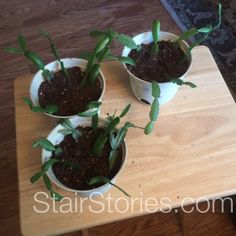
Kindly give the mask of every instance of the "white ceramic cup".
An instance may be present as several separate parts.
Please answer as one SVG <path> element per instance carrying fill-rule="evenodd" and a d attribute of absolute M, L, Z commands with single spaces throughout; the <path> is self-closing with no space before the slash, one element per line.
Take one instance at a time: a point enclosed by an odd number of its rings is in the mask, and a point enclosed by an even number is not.
<path fill-rule="evenodd" d="M 145 81 L 137 77 L 129 71 L 126 65 L 124 64 L 125 69 L 128 71 L 129 75 L 130 83 L 132 91 L 139 101 L 143 102 L 141 103 L 151 104 L 154 98 L 152 96 L 152 92 L 151 94 L 152 89 L 151 82 Z M 171 82 L 166 82 L 162 83 L 158 83 L 160 88 L 160 91 L 159 104 L 164 104 L 171 100 L 175 95 L 176 94 L 179 87 L 178 85 Z M 148 44 L 152 42 L 153 42 L 152 33 L 152 32 L 148 31 L 150 32 L 146 32 L 136 35 L 138 36 L 133 37 L 133 39 L 137 45 L 144 44 Z M 168 32 L 162 32 L 161 30 L 160 35 L 160 40 L 175 42 L 178 38 L 179 37 L 175 35 Z M 189 66 L 186 72 L 180 77 L 178 78 L 183 80 L 185 76 L 188 72 L 191 66 L 192 62 L 192 58 L 191 53 L 188 59 L 189 61 Z M 180 46 L 185 53 L 189 47 L 189 46 L 185 41 L 181 41 Z M 124 47 L 123 51 L 122 52 L 122 56 L 128 56 L 131 50 L 130 48 Z"/>
<path fill-rule="evenodd" d="M 32 101 L 35 106 L 39 106 L 39 100 L 38 91 L 41 84 L 44 80 L 43 76 L 42 75 L 42 71 L 40 70 L 34 76 L 30 86 L 30 96 Z M 65 68 L 70 68 L 76 66 L 80 67 L 82 70 L 86 68 L 87 62 L 86 60 L 77 58 L 65 58 L 60 60 L 64 63 Z M 45 68 L 51 71 L 55 72 L 61 69 L 58 61 L 53 61 L 45 66 Z M 105 91 L 106 84 L 105 82 L 105 78 L 102 72 L 100 70 L 99 76 L 99 80 L 101 84 L 102 90 L 101 97 L 97 100 L 101 102 Z M 77 116 L 77 114 L 69 116 L 62 116 L 45 113 L 43 114 L 56 118 L 71 118 Z M 95 109 L 93 108 L 86 111 L 91 112 L 95 110 Z"/>
<path fill-rule="evenodd" d="M 76 193 L 82 197 L 88 197 L 92 194 L 93 198 L 101 194 L 108 191 L 112 186 L 111 184 L 107 183 L 97 188 L 92 189 L 88 190 L 79 190 L 70 188 L 62 184 L 56 177 L 51 167 L 47 172 L 47 174 L 50 180 L 56 185 L 64 190 Z M 58 132 L 59 130 L 63 129 L 63 125 L 59 124 L 51 131 L 47 138 L 47 139 L 55 145 L 60 143 L 64 138 L 64 135 Z M 117 176 L 120 172 L 126 160 L 127 152 L 127 148 L 125 143 L 124 141 L 121 145 L 122 153 L 122 160 L 121 165 L 119 170 L 116 174 L 110 181 L 113 183 L 115 183 Z M 81 121 L 78 117 L 73 117 L 71 121 L 74 127 L 82 126 L 83 127 L 91 126 L 91 120 L 85 120 Z M 51 158 L 52 153 L 43 149 L 42 152 L 42 162 L 43 164 Z M 104 127 L 106 121 L 102 119 L 99 119 L 98 127 Z"/>

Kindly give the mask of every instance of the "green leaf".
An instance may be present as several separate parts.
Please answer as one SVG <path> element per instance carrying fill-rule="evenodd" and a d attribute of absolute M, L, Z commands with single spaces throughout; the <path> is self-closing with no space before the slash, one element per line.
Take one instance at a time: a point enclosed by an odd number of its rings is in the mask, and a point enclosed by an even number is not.
<path fill-rule="evenodd" d="M 63 119 L 61 123 L 61 125 L 65 128 L 69 130 L 74 130 L 74 127 L 72 123 L 69 119 Z"/>
<path fill-rule="evenodd" d="M 136 126 L 129 122 L 126 122 L 124 126 L 125 127 L 120 128 L 117 133 L 116 137 L 111 133 L 109 137 L 111 148 L 112 146 L 112 151 L 110 152 L 109 159 L 109 169 L 111 170 L 114 166 L 117 156 L 117 149 L 121 144 L 124 140 L 128 130 L 128 128 L 132 127 L 136 127 Z"/>
<path fill-rule="evenodd" d="M 79 130 L 75 129 L 74 129 L 72 133 L 72 136 L 76 142 L 77 142 L 79 138 L 82 134 Z"/>
<path fill-rule="evenodd" d="M 198 87 L 193 83 L 191 82 L 184 82 L 183 80 L 176 78 L 178 79 L 172 79 L 171 82 L 175 83 L 180 86 L 185 85 L 187 85 L 191 87 L 192 88 Z"/>
<path fill-rule="evenodd" d="M 64 134 L 62 135 L 67 135 L 71 134 L 75 141 L 77 142 L 79 137 L 83 134 L 77 129 L 73 126 L 72 122 L 68 119 L 64 119 L 61 124 L 65 129 L 60 130 L 57 132 Z"/>
<path fill-rule="evenodd" d="M 24 97 L 22 97 L 23 101 L 28 105 L 33 105 L 33 104 L 30 98 Z"/>
<path fill-rule="evenodd" d="M 153 121 L 149 121 L 149 122 L 146 126 L 144 130 L 144 133 L 147 135 L 151 133 L 154 127 L 155 122 Z"/>
<path fill-rule="evenodd" d="M 123 45 L 131 49 L 137 49 L 137 46 L 134 40 L 130 37 L 126 35 L 122 34 L 120 34 L 118 38 L 118 41 Z"/>
<path fill-rule="evenodd" d="M 124 127 L 120 128 L 117 134 L 116 138 L 116 142 L 114 150 L 118 148 L 124 140 L 125 137 L 127 133 L 128 129 L 127 127 Z"/>
<path fill-rule="evenodd" d="M 108 51 L 107 54 L 104 55 L 102 60 L 100 61 L 112 61 L 117 60 L 124 64 L 135 65 L 135 61 L 131 58 L 122 56 L 116 56 L 112 54 Z"/>
<path fill-rule="evenodd" d="M 76 130 L 72 132 L 72 136 L 75 141 L 77 142 L 79 137 L 78 132 L 77 134 Z"/>
<path fill-rule="evenodd" d="M 160 35 L 160 21 L 156 20 L 154 20 L 152 24 L 152 35 L 154 43 L 153 45 L 153 49 L 154 53 L 156 53 L 157 54 L 159 50 L 158 43 Z"/>
<path fill-rule="evenodd" d="M 111 121 L 115 118 L 117 111 L 117 110 L 116 108 L 112 116 L 109 116 L 109 113 L 108 116 L 108 120 Z"/>
<path fill-rule="evenodd" d="M 24 37 L 25 36 L 19 35 L 17 39 L 18 44 L 20 49 L 24 52 L 26 49 L 26 41 Z"/>
<path fill-rule="evenodd" d="M 50 43 L 50 45 L 52 53 L 56 59 L 60 64 L 61 69 L 63 73 L 66 77 L 69 77 L 69 73 L 68 72 L 64 66 L 63 60 L 62 62 L 59 56 L 59 54 L 54 42 L 53 42 L 52 38 L 51 38 L 49 33 L 41 30 L 40 33 L 42 36 L 47 38 Z"/>
<path fill-rule="evenodd" d="M 57 147 L 55 150 L 55 154 L 57 155 L 61 153 L 62 152 L 62 148 L 61 147 Z"/>
<path fill-rule="evenodd" d="M 136 49 L 138 52 L 142 50 L 142 46 L 141 45 L 137 45 L 137 48 Z"/>
<path fill-rule="evenodd" d="M 92 53 L 91 53 L 88 59 L 88 62 L 86 66 L 85 74 L 80 84 L 82 88 L 83 87 L 84 87 L 87 82 L 88 76 L 91 68 L 94 63 L 96 63 L 96 57 L 94 52 Z"/>
<path fill-rule="evenodd" d="M 65 75 L 68 79 L 70 76 L 70 75 L 66 68 L 65 69 L 64 63 L 61 59 L 57 60 L 59 61 L 61 69 L 63 71 L 64 77 Z"/>
<path fill-rule="evenodd" d="M 44 70 L 45 65 L 44 64 L 42 60 L 39 56 L 39 55 L 33 52 L 27 50 L 27 51 L 24 52 L 25 57 L 28 59 L 41 70 Z"/>
<path fill-rule="evenodd" d="M 89 58 L 88 61 L 86 68 L 86 72 L 89 73 L 91 66 L 96 62 L 96 58 L 95 53 L 91 53 Z"/>
<path fill-rule="evenodd" d="M 198 86 L 191 82 L 185 82 L 182 84 L 190 86 L 192 88 L 196 88 Z"/>
<path fill-rule="evenodd" d="M 188 54 L 190 54 L 193 48 L 199 45 L 200 45 L 200 43 L 204 42 L 206 39 L 208 35 L 205 35 L 204 37 L 198 40 L 197 40 L 192 44 L 190 46 L 188 50 Z"/>
<path fill-rule="evenodd" d="M 219 20 L 218 18 L 218 23 L 214 28 L 214 29 L 218 29 L 220 27 L 222 19 L 222 6 L 220 2 L 218 4 L 218 16 Z"/>
<path fill-rule="evenodd" d="M 97 128 L 98 126 L 98 114 L 97 113 L 93 116 L 92 117 L 92 126 L 94 132 Z"/>
<path fill-rule="evenodd" d="M 106 45 L 110 42 L 110 37 L 108 36 L 103 37 L 105 38 L 101 38 L 103 39 L 99 41 L 94 50 L 94 54 L 96 55 L 97 54 L 102 50 L 104 49 Z"/>
<path fill-rule="evenodd" d="M 51 167 L 56 163 L 60 163 L 61 161 L 60 160 L 51 158 L 52 159 L 50 159 L 43 164 L 42 169 L 42 170 L 44 173 L 48 171 L 50 167 Z"/>
<path fill-rule="evenodd" d="M 116 56 L 110 53 L 109 53 L 104 56 L 102 61 L 111 61 L 118 60 L 119 57 Z"/>
<path fill-rule="evenodd" d="M 107 141 L 107 137 L 105 133 L 101 133 L 96 140 L 92 150 L 93 154 L 97 156 L 101 156 L 102 155 L 104 146 Z"/>
<path fill-rule="evenodd" d="M 113 150 L 110 152 L 109 159 L 109 170 L 111 171 L 114 167 L 117 160 L 118 154 L 117 150 Z"/>
<path fill-rule="evenodd" d="M 28 101 L 31 99 L 23 98 L 26 104 L 28 104 L 31 110 L 31 111 L 39 113 L 46 113 L 53 114 L 58 111 L 58 106 L 56 105 L 48 105 L 44 108 L 38 106 L 34 106 L 31 100 L 31 102 Z"/>
<path fill-rule="evenodd" d="M 50 191 L 51 197 L 55 199 L 55 201 L 61 201 L 63 198 L 63 196 L 62 196 L 58 193 L 52 190 Z"/>
<path fill-rule="evenodd" d="M 158 45 L 154 44 L 152 46 L 152 50 L 156 55 L 157 53 L 158 55 L 159 49 Z"/>
<path fill-rule="evenodd" d="M 91 178 L 88 182 L 87 180 L 88 185 L 92 185 L 99 184 L 103 183 L 104 184 L 111 182 L 110 181 L 107 177 L 103 176 L 98 176 Z"/>
<path fill-rule="evenodd" d="M 112 38 L 116 38 L 120 35 L 119 34 L 111 29 L 106 30 L 108 31 L 103 31 L 95 30 L 91 31 L 89 35 L 91 36 L 89 37 L 93 37 L 95 38 L 107 36 L 107 35 L 110 36 L 111 40 Z"/>
<path fill-rule="evenodd" d="M 109 133 L 113 132 L 116 127 L 120 122 L 120 118 L 119 117 L 115 117 L 112 121 L 110 121 L 105 130 L 106 135 L 107 134 L 111 134 Z"/>
<path fill-rule="evenodd" d="M 55 58 L 61 63 L 61 61 L 59 57 L 57 49 L 55 45 L 51 39 L 51 45 L 50 43 L 51 49 L 51 50 Z M 63 65 L 61 69 L 65 68 L 64 67 L 64 65 Z"/>
<path fill-rule="evenodd" d="M 193 28 L 185 32 L 181 35 L 177 41 L 177 42 L 181 42 L 180 41 L 188 39 L 188 38 L 192 37 L 198 33 L 203 33 L 208 35 L 211 31 L 212 32 L 213 29 L 211 25 L 197 29 L 195 28 Z"/>
<path fill-rule="evenodd" d="M 124 109 L 119 116 L 121 118 L 125 116 L 128 112 L 131 106 L 131 103 L 127 105 Z"/>
<path fill-rule="evenodd" d="M 31 111 L 35 112 L 44 113 L 46 112 L 50 114 L 53 114 L 58 111 L 58 106 L 56 105 L 48 105 L 44 108 L 38 106 L 34 106 L 32 101 L 30 101 L 32 100 L 26 97 L 24 97 L 22 98 L 25 103 L 25 104 L 29 105 L 29 106 L 31 110 Z"/>
<path fill-rule="evenodd" d="M 159 85 L 157 82 L 153 81 L 152 82 L 152 95 L 155 99 L 156 96 L 157 98 L 160 97 L 160 91 L 161 93 Z"/>
<path fill-rule="evenodd" d="M 198 29 L 198 32 L 203 33 L 207 33 L 207 34 L 211 32 L 212 32 L 212 26 L 210 25 L 207 27 L 203 27 Z"/>
<path fill-rule="evenodd" d="M 109 138 L 110 143 L 111 147 L 113 150 L 116 149 L 116 139 L 113 133 L 110 133 Z"/>
<path fill-rule="evenodd" d="M 79 113 L 78 112 L 78 116 L 83 117 L 91 117 L 95 115 L 95 113 L 96 115 L 99 109 L 94 110 L 96 111 L 89 112 L 91 111 L 86 111 Z"/>
<path fill-rule="evenodd" d="M 151 110 L 149 116 L 151 121 L 156 121 L 158 117 L 159 111 L 159 103 L 157 98 L 155 98 L 152 103 L 151 108 Z"/>
<path fill-rule="evenodd" d="M 125 64 L 133 65 L 134 67 L 135 63 L 135 62 L 132 58 L 120 56 L 118 57 L 117 57 L 119 61 Z"/>
<path fill-rule="evenodd" d="M 50 43 L 51 50 L 55 58 L 60 62 L 60 61 L 56 47 L 51 37 L 50 38 L 50 34 L 48 32 L 40 30 L 41 37 L 42 36 L 46 38 L 47 38 Z"/>
<path fill-rule="evenodd" d="M 48 191 L 49 189 L 49 192 L 52 188 L 51 182 L 47 175 L 45 174 L 43 174 L 43 177 L 44 183 Z"/>
<path fill-rule="evenodd" d="M 76 163 L 69 161 L 63 161 L 56 159 L 50 158 L 52 159 L 50 159 L 46 162 L 44 163 L 42 167 L 42 170 L 45 174 L 49 169 L 50 168 L 54 165 L 54 164 L 59 163 L 65 166 L 67 166 L 77 169 L 81 168 L 79 167 L 81 166 Z"/>
<path fill-rule="evenodd" d="M 131 197 L 127 192 L 117 185 L 112 183 L 113 182 L 108 182 L 120 191 L 125 195 L 128 197 Z"/>
<path fill-rule="evenodd" d="M 91 68 L 91 70 L 89 72 L 89 76 L 90 84 L 93 85 L 94 85 L 95 82 L 98 76 L 100 71 L 101 65 L 97 64 L 94 64 Z"/>
<path fill-rule="evenodd" d="M 109 53 L 110 55 L 110 51 L 109 47 L 105 47 L 104 49 L 97 54 L 97 58 L 98 62 L 102 62 L 104 58 L 105 59 L 106 58 Z"/>
<path fill-rule="evenodd" d="M 113 29 L 108 29 L 107 32 L 113 40 L 113 38 L 118 38 L 119 36 L 119 34 L 115 31 L 111 30 Z"/>
<path fill-rule="evenodd" d="M 42 145 L 40 145 L 40 140 L 36 140 L 38 141 L 34 141 L 32 145 L 33 148 L 35 148 Z"/>
<path fill-rule="evenodd" d="M 124 127 L 127 128 L 132 128 L 130 127 L 136 128 L 137 126 L 128 121 L 126 122 L 125 123 Z"/>
<path fill-rule="evenodd" d="M 88 109 L 99 108 L 100 107 L 102 103 L 97 101 L 90 101 L 90 102 L 87 107 Z"/>
<path fill-rule="evenodd" d="M 55 151 L 56 149 L 55 147 L 48 139 L 44 138 L 40 138 L 39 140 L 35 141 L 32 145 L 33 148 L 40 146 L 44 149 L 48 151 Z"/>
<path fill-rule="evenodd" d="M 182 34 L 178 39 L 177 41 L 179 42 L 183 40 L 187 40 L 186 39 L 191 37 L 198 33 L 198 30 L 196 28 L 192 28 Z"/>
<path fill-rule="evenodd" d="M 32 100 L 26 97 L 24 97 L 22 98 L 25 104 L 29 105 L 30 109 L 34 108 L 32 107 L 34 106 L 32 101 L 30 101 Z"/>
<path fill-rule="evenodd" d="M 42 175 L 42 171 L 40 171 L 38 172 L 30 178 L 30 181 L 32 184 L 36 182 Z"/>
<path fill-rule="evenodd" d="M 57 112 L 59 109 L 57 105 L 47 105 L 44 109 L 43 107 L 43 112 L 45 112 L 49 114 L 53 114 Z"/>
<path fill-rule="evenodd" d="M 135 127 L 136 127 L 136 126 L 129 122 L 126 122 L 124 126 L 125 127 L 120 128 L 117 133 L 116 137 L 116 141 L 114 150 L 118 148 L 124 140 L 128 130 L 128 128 Z"/>
<path fill-rule="evenodd" d="M 44 69 L 42 73 L 42 75 L 44 78 L 45 79 L 49 80 L 50 81 L 53 76 L 53 73 L 47 69 Z"/>
<path fill-rule="evenodd" d="M 33 106 L 31 110 L 32 111 L 38 113 L 44 113 L 44 108 L 42 108 L 38 106 Z"/>
<path fill-rule="evenodd" d="M 156 20 L 154 20 L 152 24 L 152 34 L 154 43 L 156 46 L 159 40 L 160 30 L 160 21 Z"/>
<path fill-rule="evenodd" d="M 12 47 L 8 47 L 4 50 L 8 53 L 21 55 L 19 54 L 23 54 L 23 51 L 20 49 Z"/>
<path fill-rule="evenodd" d="M 117 152 L 117 149 L 121 144 L 124 140 L 128 130 L 128 128 L 136 126 L 129 122 L 126 122 L 124 126 L 125 127 L 120 128 L 117 133 L 116 138 L 112 132 L 109 137 L 111 148 L 112 146 L 112 151 L 110 152 L 109 161 L 109 169 L 111 170 L 113 167 L 115 163 L 117 155 L 116 150 Z"/>

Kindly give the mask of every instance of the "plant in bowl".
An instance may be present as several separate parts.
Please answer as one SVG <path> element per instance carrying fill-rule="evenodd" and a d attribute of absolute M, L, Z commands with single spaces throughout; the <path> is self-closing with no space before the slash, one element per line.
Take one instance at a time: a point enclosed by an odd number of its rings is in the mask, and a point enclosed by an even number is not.
<path fill-rule="evenodd" d="M 80 57 L 87 60 L 91 62 L 86 66 L 89 68 L 94 68 L 93 71 L 97 71 L 99 69 L 97 64 L 103 62 L 108 61 L 112 61 L 116 60 L 129 65 L 134 65 L 135 63 L 132 59 L 126 56 L 118 56 L 113 54 L 111 50 L 111 46 L 114 39 L 118 39 L 119 38 L 120 40 L 125 42 L 129 36 L 124 35 L 114 31 L 111 29 L 106 30 L 108 31 L 104 31 L 94 30 L 90 32 L 90 36 L 99 40 L 97 45 L 91 53 L 87 52 L 81 52 Z M 99 51 L 98 50 L 100 47 L 100 45 L 104 45 L 102 44 L 106 43 L 106 47 Z"/>
<path fill-rule="evenodd" d="M 221 23 L 221 5 L 219 3 L 219 20 L 216 26 L 209 25 L 199 28 L 200 29 L 193 28 L 185 32 L 179 37 L 168 32 L 162 32 L 160 29 L 160 23 L 158 20 L 154 20 L 152 24 L 152 31 L 141 33 L 134 37 L 129 39 L 129 43 L 123 43 L 125 46 L 122 53 L 122 56 L 127 56 L 133 59 L 136 65 L 124 65 L 129 74 L 130 82 L 132 90 L 138 100 L 144 103 L 151 104 L 153 101 L 153 97 L 151 92 L 152 88 L 151 83 L 156 80 L 160 88 L 160 95 L 158 99 L 160 104 L 164 104 L 171 100 L 175 95 L 178 89 L 179 85 L 188 85 L 191 87 L 197 87 L 192 83 L 184 80 L 185 76 L 191 67 L 192 61 L 191 53 L 192 49 L 206 39 L 211 32 L 218 29 Z M 190 46 L 184 41 L 187 39 L 199 33 L 203 36 Z"/>
<path fill-rule="evenodd" d="M 31 99 L 27 98 L 24 98 L 25 103 L 29 105 L 30 109 L 35 112 L 43 112 L 51 116 L 58 118 L 69 118 L 77 115 L 86 117 L 87 113 L 96 112 L 101 101 L 105 90 L 105 79 L 100 69 L 100 60 L 94 63 L 95 59 L 101 52 L 107 48 L 108 41 L 101 40 L 96 45 L 94 51 L 94 57 L 92 57 L 88 61 L 77 58 L 70 58 L 60 59 L 59 54 L 55 45 L 49 34 L 45 32 L 41 32 L 42 36 L 47 38 L 50 44 L 51 50 L 56 60 L 46 65 L 37 53 L 28 50 L 25 38 L 22 35 L 18 36 L 17 40 L 19 48 L 8 47 L 6 50 L 10 53 L 19 54 L 24 56 L 40 69 L 33 78 L 30 88 L 30 95 Z"/>
<path fill-rule="evenodd" d="M 145 127 L 146 128 L 138 127 L 139 128 L 144 129 L 144 133 L 147 135 L 151 133 L 157 120 L 159 113 L 159 107 L 160 89 L 159 85 L 156 81 L 152 81 L 151 91 L 152 101 L 151 109 L 149 115 L 150 120 Z M 95 30 L 90 32 L 90 36 L 98 38 L 103 37 L 109 37 L 116 40 L 122 44 L 130 48 L 133 48 L 139 51 L 141 50 L 141 46 L 136 44 L 132 38 L 124 34 L 121 34 L 111 29 L 109 29 L 105 31 Z M 109 60 L 118 60 L 125 64 L 132 66 L 136 65 L 135 64 L 134 60 L 131 58 L 126 56 L 118 57 L 110 54 L 109 56 Z M 157 38 L 158 33 L 160 25 L 156 24 L 158 25 L 153 25 L 155 26 L 156 34 L 156 40 L 154 41 L 158 41 Z M 153 50 L 158 51 L 158 47 L 155 43 Z M 189 82 L 182 82 L 185 83 L 191 83 Z M 179 81 L 175 81 L 178 82 L 179 84 Z"/>
<path fill-rule="evenodd" d="M 129 110 L 131 105 L 129 103 L 119 115 L 114 114 L 109 116 L 104 120 L 99 118 L 96 113 L 91 120 L 81 120 L 76 117 L 72 119 L 64 119 L 61 124 L 57 125 L 51 132 L 47 138 L 42 138 L 33 143 L 33 147 L 41 146 L 43 148 L 42 155 L 42 166 L 39 172 L 30 178 L 32 184 L 42 177 L 46 187 L 54 198 L 55 200 L 59 200 L 63 197 L 51 189 L 52 187 L 51 181 L 59 187 L 65 190 L 75 192 L 83 197 L 87 197 L 94 192 L 102 193 L 114 186 L 124 193 L 125 195 L 129 196 L 127 193 L 115 184 L 115 179 L 122 168 L 126 159 L 126 145 L 124 140 L 130 127 L 137 127 L 128 121 L 119 129 L 116 127 L 120 124 L 121 118 L 125 116 Z"/>

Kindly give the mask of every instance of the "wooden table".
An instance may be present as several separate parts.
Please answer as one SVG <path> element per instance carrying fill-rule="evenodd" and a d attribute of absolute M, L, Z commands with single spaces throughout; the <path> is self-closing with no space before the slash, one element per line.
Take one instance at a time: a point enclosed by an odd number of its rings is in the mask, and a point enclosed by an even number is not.
<path fill-rule="evenodd" d="M 114 188 L 102 197 L 96 199 L 105 204 L 105 210 L 101 213 L 93 213 L 88 209 L 101 210 L 101 205 L 87 201 L 83 203 L 83 211 L 75 206 L 75 202 L 81 203 L 81 197 L 75 198 L 73 194 L 65 192 L 53 186 L 56 191 L 73 200 L 72 213 L 53 213 L 53 202 L 47 199 L 50 208 L 49 212 L 42 214 L 34 212 L 33 205 L 39 210 L 45 210 L 46 206 L 34 201 L 34 194 L 39 191 L 47 192 L 41 181 L 33 185 L 30 184 L 29 179 L 40 167 L 41 161 L 41 150 L 31 148 L 31 143 L 40 137 L 46 136 L 55 124 L 55 120 L 43 115 L 31 113 L 23 103 L 21 97 L 27 95 L 32 74 L 15 80 L 15 99 L 18 175 L 19 179 L 21 229 L 24 235 L 46 235 L 57 234 L 90 227 L 141 215 L 160 210 L 165 208 L 166 201 L 160 202 L 162 198 L 168 198 L 172 208 L 180 206 L 181 202 L 185 199 L 184 204 L 194 203 L 188 197 L 192 198 L 195 202 L 204 198 L 212 198 L 236 193 L 236 106 L 209 50 L 202 46 L 193 50 L 193 65 L 187 79 L 198 85 L 198 88 L 181 87 L 175 98 L 167 104 L 162 106 L 159 119 L 154 132 L 149 136 L 145 136 L 140 129 L 131 129 L 126 139 L 128 147 L 128 157 L 126 165 L 117 180 L 117 184 L 123 188 L 134 198 L 141 197 L 142 201 L 134 201 L 133 208 L 124 213 L 115 212 L 111 213 L 107 212 L 109 202 L 105 200 L 109 193 L 113 199 L 110 204 L 110 210 L 114 211 L 116 203 L 120 211 L 124 210 L 126 203 L 122 194 Z M 142 105 L 134 97 L 129 87 L 128 76 L 126 72 L 118 62 L 104 63 L 103 70 L 107 82 L 107 86 L 102 109 L 102 115 L 113 112 L 116 107 L 120 112 L 126 103 L 132 102 L 132 109 L 126 118 L 137 125 L 144 126 L 148 120 L 149 106 Z M 144 205 L 149 197 L 155 198 L 158 202 L 158 208 L 154 199 L 148 200 L 150 204 L 155 204 L 145 209 Z M 58 210 L 61 204 L 57 202 L 54 207 Z M 115 201 L 120 197 L 123 198 L 119 202 Z M 127 199 L 130 205 L 133 199 Z M 65 211 L 70 209 L 65 207 Z"/>

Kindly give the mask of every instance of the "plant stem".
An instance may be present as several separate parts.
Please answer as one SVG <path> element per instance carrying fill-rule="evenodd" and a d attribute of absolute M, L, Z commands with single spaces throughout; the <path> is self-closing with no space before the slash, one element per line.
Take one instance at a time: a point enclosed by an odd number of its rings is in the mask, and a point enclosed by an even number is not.
<path fill-rule="evenodd" d="M 125 195 L 131 198 L 131 196 L 124 190 L 117 185 L 112 183 L 113 182 L 109 181 L 109 184 L 113 186 L 123 193 Z"/>

